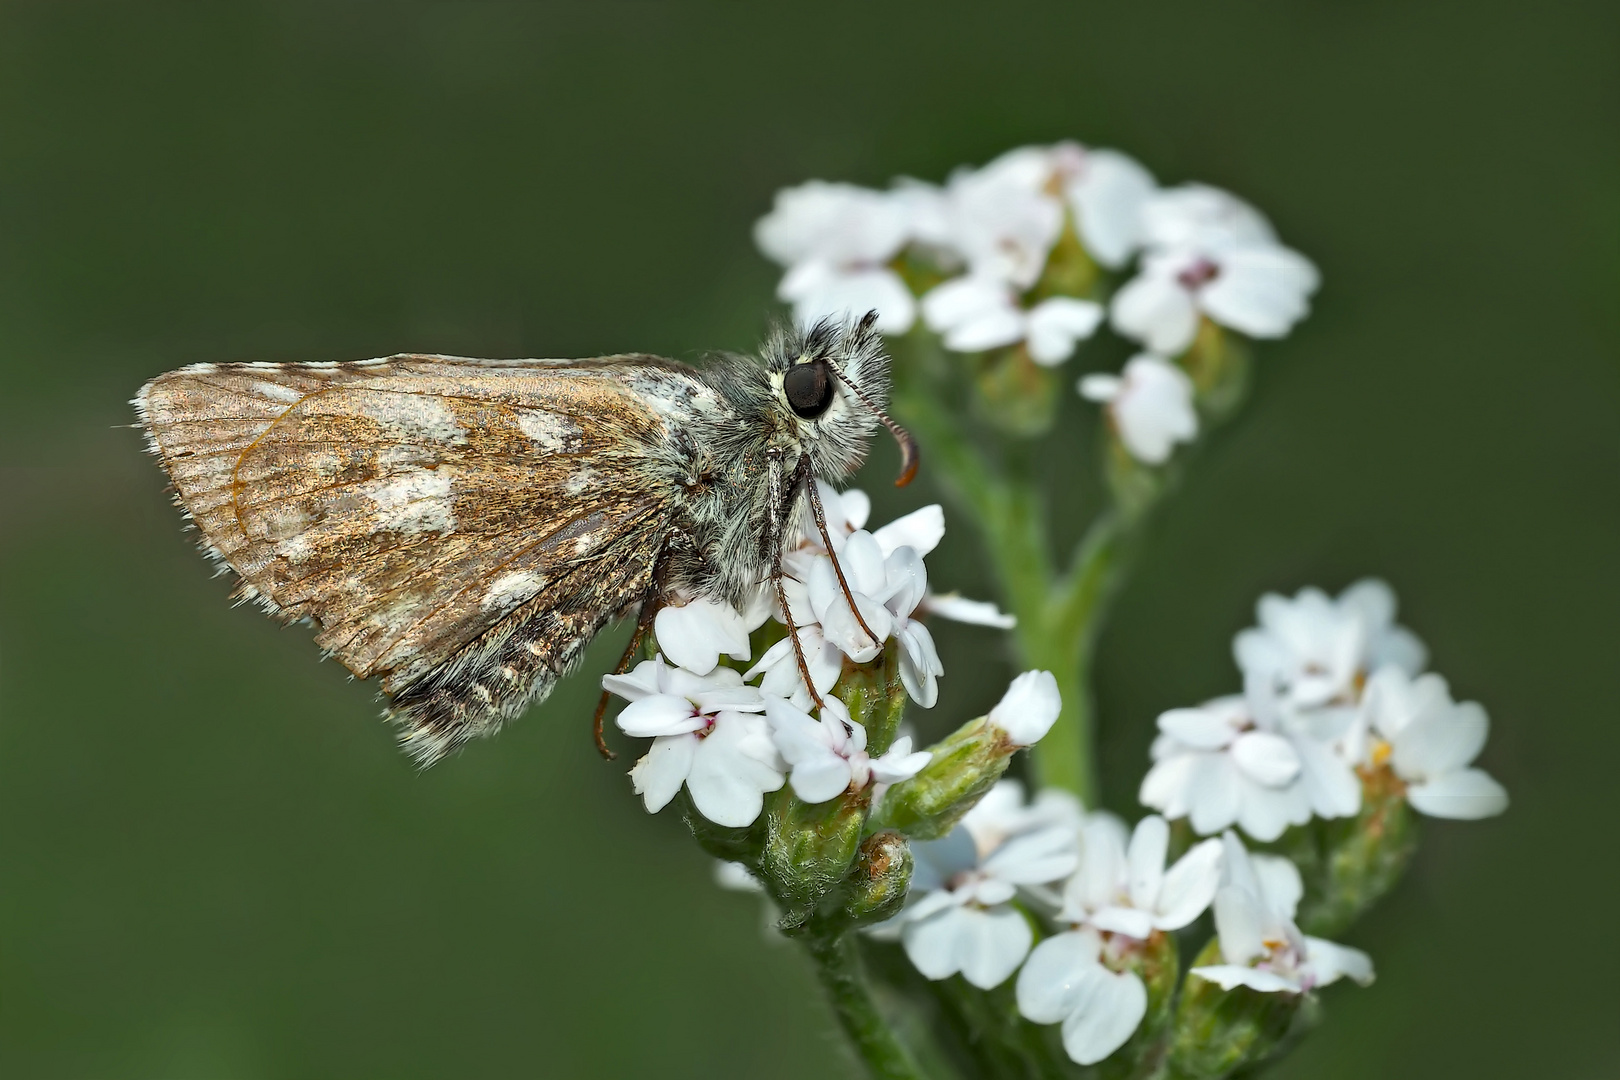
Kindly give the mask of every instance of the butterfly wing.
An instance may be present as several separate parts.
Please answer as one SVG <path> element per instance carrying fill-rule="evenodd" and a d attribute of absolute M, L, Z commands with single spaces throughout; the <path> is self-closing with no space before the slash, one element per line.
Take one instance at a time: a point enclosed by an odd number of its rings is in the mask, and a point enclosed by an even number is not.
<path fill-rule="evenodd" d="M 158 377 L 135 400 L 153 446 L 209 551 L 241 575 L 240 592 L 284 619 L 309 619 L 318 629 L 316 640 L 361 678 L 379 677 L 408 750 L 431 762 L 474 735 L 490 732 L 549 690 L 605 624 L 648 595 L 673 509 L 656 485 L 644 483 L 646 462 L 670 437 L 665 419 L 635 387 L 637 378 L 654 372 L 664 387 L 690 376 L 690 369 L 652 357 L 506 362 L 408 355 L 349 364 L 200 365 Z"/>

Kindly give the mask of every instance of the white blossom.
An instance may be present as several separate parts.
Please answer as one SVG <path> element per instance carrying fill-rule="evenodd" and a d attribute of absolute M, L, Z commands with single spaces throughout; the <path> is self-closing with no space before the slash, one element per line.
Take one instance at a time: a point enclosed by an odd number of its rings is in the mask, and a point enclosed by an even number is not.
<path fill-rule="evenodd" d="M 1260 679 L 1297 709 L 1332 705 L 1351 707 L 1357 699 L 1359 686 L 1373 670 L 1388 664 L 1415 676 L 1426 663 L 1426 648 L 1408 629 L 1395 624 L 1396 600 L 1392 589 L 1382 581 L 1366 578 L 1350 586 L 1334 600 L 1317 588 L 1304 588 L 1292 598 L 1267 593 L 1256 604 L 1259 626 L 1241 631 L 1233 641 L 1234 658 L 1247 677 Z"/>
<path fill-rule="evenodd" d="M 1061 699 L 1055 677 L 1050 671 L 1026 671 L 1015 678 L 1002 698 L 988 715 L 989 722 L 1002 731 L 1014 746 L 1029 746 L 1035 744 L 1051 729 L 1061 710 Z"/>
<path fill-rule="evenodd" d="M 1016 779 L 1001 779 L 964 816 L 960 823 L 974 840 L 978 853 L 985 857 L 1014 835 L 1049 828 L 1063 829 L 1078 836 L 1085 820 L 1085 811 L 1073 793 L 1054 787 L 1043 788 L 1028 802 L 1023 784 Z"/>
<path fill-rule="evenodd" d="M 1072 156 L 1078 149 L 1069 143 L 1054 147 L 1027 146 L 1010 151 L 978 169 L 960 169 L 950 177 L 930 219 L 936 232 L 921 239 L 956 254 L 967 266 L 970 274 L 1001 281 L 1022 291 L 1035 283 L 1045 266 L 1049 253 L 1062 231 L 1065 209 L 1057 194 L 1063 172 L 1072 167 Z"/>
<path fill-rule="evenodd" d="M 928 751 L 912 752 L 910 736 L 898 737 L 888 751 L 875 759 L 867 754 L 865 727 L 852 719 L 838 698 L 827 698 L 818 721 L 782 698 L 765 698 L 765 711 L 773 740 L 783 759 L 791 766 L 789 781 L 796 795 L 807 803 L 822 803 L 848 790 L 861 790 L 873 783 L 892 784 L 915 776 L 932 758 Z"/>
<path fill-rule="evenodd" d="M 915 301 L 903 281 L 887 263 L 901 251 L 912 235 L 912 203 L 895 195 L 850 185 L 814 181 L 778 192 L 773 210 L 755 225 L 755 240 L 763 252 L 788 269 L 778 288 L 779 297 L 793 304 L 796 318 L 804 325 L 828 316 L 845 317 L 878 310 L 877 328 L 884 333 L 904 333 L 915 320 Z"/>
<path fill-rule="evenodd" d="M 1076 220 L 1079 235 L 1088 253 L 1100 264 L 1116 270 L 1140 247 L 1145 235 L 1145 212 L 1157 189 L 1152 175 L 1135 160 L 1120 152 L 1106 149 L 1085 149 L 1065 186 L 1065 194 Z"/>
<path fill-rule="evenodd" d="M 1021 887 L 1046 885 L 1066 877 L 1076 866 L 1076 834 L 1062 825 L 1037 828 L 1008 837 L 982 856 L 967 828 L 960 826 L 941 840 L 913 844 L 915 863 L 908 906 L 897 918 L 905 951 L 918 970 L 929 979 L 943 979 L 959 972 L 972 985 L 986 990 L 1006 981 L 1028 954 L 1034 936 L 1023 914 L 1011 904 Z"/>
<path fill-rule="evenodd" d="M 652 746 L 631 770 L 632 785 L 650 813 L 664 808 L 685 783 L 696 808 L 708 819 L 723 826 L 742 827 L 751 824 L 763 809 L 763 793 L 779 789 L 786 778 L 762 713 L 766 706 L 758 688 L 744 685 L 736 670 L 721 667 L 704 676 L 666 665 L 660 657 L 641 663 L 629 674 L 603 676 L 603 688 L 630 701 L 615 722 L 628 736 L 653 738 Z"/>
<path fill-rule="evenodd" d="M 1027 309 L 1020 306 L 1015 290 L 1000 278 L 971 274 L 944 282 L 927 293 L 921 301 L 926 325 L 942 335 L 946 347 L 959 352 L 977 352 L 1025 341 L 1030 357 L 1043 366 L 1053 366 L 1071 357 L 1078 342 L 1091 337 L 1103 320 L 1103 307 L 1093 301 L 1064 297 L 1051 297 Z"/>
<path fill-rule="evenodd" d="M 1194 389 L 1191 379 L 1179 367 L 1160 357 L 1144 353 L 1131 358 L 1120 376 L 1097 374 L 1085 376 L 1079 382 L 1079 392 L 1088 399 L 1106 403 L 1111 421 L 1123 444 L 1133 457 L 1148 464 L 1160 465 L 1169 459 L 1174 445 L 1179 442 L 1190 442 L 1198 433 L 1198 419 L 1193 403 Z"/>
<path fill-rule="evenodd" d="M 1200 315 L 1255 338 L 1281 338 L 1308 313 L 1308 300 L 1319 285 L 1319 275 L 1313 264 L 1301 254 L 1277 244 L 1248 244 L 1203 248 L 1189 247 L 1151 252 L 1144 257 L 1139 274 L 1120 288 L 1111 301 L 1111 323 L 1120 334 L 1141 342 L 1152 352 L 1170 356 L 1179 355 L 1193 343 Z"/>
<path fill-rule="evenodd" d="M 1246 695 L 1219 698 L 1200 707 L 1168 710 L 1157 719 L 1160 732 L 1151 749 L 1154 763 L 1140 785 L 1139 800 L 1171 819 L 1187 817 L 1196 833 L 1207 835 L 1237 824 L 1257 840 L 1275 840 L 1288 826 L 1305 824 L 1313 814 L 1326 818 L 1349 816 L 1359 812 L 1362 789 L 1352 767 L 1336 753 L 1331 743 L 1346 734 L 1354 717 L 1337 711 L 1302 714 L 1285 713 L 1279 703 L 1257 684 Z"/>
<path fill-rule="evenodd" d="M 1487 714 L 1479 703 L 1453 701 L 1445 679 L 1434 673 L 1413 677 L 1393 664 L 1376 671 L 1365 689 L 1364 708 L 1372 733 L 1365 764 L 1378 765 L 1387 763 L 1406 786 L 1407 799 L 1416 810 L 1431 816 L 1461 819 L 1477 819 L 1498 814 L 1508 808 L 1507 792 L 1493 777 L 1471 764 L 1485 746 L 1489 725 Z"/>
<path fill-rule="evenodd" d="M 762 587 L 757 589 L 745 610 L 739 611 L 727 604 L 701 598 L 674 603 L 661 608 L 654 617 L 654 633 L 662 654 L 677 666 L 699 675 L 706 675 L 715 669 L 722 654 L 740 662 L 750 659 L 749 634 L 767 621 L 771 611 L 769 592 Z"/>
<path fill-rule="evenodd" d="M 1292 919 L 1303 890 L 1297 868 L 1283 858 L 1248 853 L 1232 832 L 1223 834 L 1222 884 L 1214 899 L 1216 929 L 1223 963 L 1192 968 L 1190 973 L 1211 981 L 1228 990 L 1240 985 L 1262 992 L 1304 993 L 1347 976 L 1364 986 L 1374 981 L 1371 958 L 1359 950 L 1301 934 Z"/>
<path fill-rule="evenodd" d="M 1147 989 L 1136 972 L 1111 968 L 1104 957 L 1118 958 L 1157 931 L 1172 931 L 1190 924 L 1209 906 L 1220 880 L 1221 841 L 1213 839 L 1198 844 L 1166 871 L 1169 828 L 1163 817 L 1144 817 L 1127 839 L 1124 824 L 1108 813 L 1095 813 L 1084 819 L 1079 867 L 1064 885 L 1062 906 L 1054 918 L 1069 928 L 1037 944 L 1020 973 L 1016 987 L 1019 1012 L 1035 1023 L 1062 1023 L 1065 1050 L 1079 1064 L 1092 1064 L 1112 1054 L 1134 1033 L 1146 1012 Z"/>

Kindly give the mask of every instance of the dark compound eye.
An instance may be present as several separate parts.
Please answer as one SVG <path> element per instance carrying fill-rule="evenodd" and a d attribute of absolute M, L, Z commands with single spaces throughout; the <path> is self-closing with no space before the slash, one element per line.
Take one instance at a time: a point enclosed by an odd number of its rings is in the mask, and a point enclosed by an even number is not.
<path fill-rule="evenodd" d="M 797 416 L 806 420 L 815 419 L 825 413 L 832 403 L 835 391 L 827 362 L 823 359 L 792 367 L 784 374 L 783 387 L 787 401 Z"/>

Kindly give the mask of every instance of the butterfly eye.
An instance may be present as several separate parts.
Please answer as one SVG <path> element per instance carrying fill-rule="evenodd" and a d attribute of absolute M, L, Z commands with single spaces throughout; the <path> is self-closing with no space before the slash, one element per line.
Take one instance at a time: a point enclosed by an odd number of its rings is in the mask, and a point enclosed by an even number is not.
<path fill-rule="evenodd" d="M 834 397 L 834 389 L 826 361 L 819 360 L 791 367 L 784 375 L 783 387 L 788 403 L 798 417 L 807 420 L 815 419 L 827 411 Z"/>

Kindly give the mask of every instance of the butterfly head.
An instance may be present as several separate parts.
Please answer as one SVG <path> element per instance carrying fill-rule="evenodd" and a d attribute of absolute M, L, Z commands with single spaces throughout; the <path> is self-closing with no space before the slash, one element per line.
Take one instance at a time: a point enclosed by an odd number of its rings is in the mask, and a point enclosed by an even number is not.
<path fill-rule="evenodd" d="M 890 362 L 875 324 L 877 312 L 850 323 L 825 319 L 808 328 L 788 327 L 778 331 L 765 345 L 764 357 L 775 405 L 784 429 L 790 431 L 808 456 L 817 475 L 839 479 L 852 471 L 864 457 L 868 441 L 880 423 L 889 429 L 902 449 L 901 486 L 909 482 L 917 468 L 916 444 L 909 434 L 885 414 L 890 388 Z"/>

